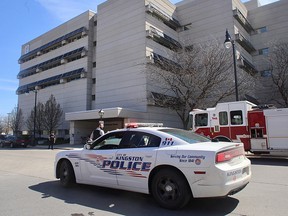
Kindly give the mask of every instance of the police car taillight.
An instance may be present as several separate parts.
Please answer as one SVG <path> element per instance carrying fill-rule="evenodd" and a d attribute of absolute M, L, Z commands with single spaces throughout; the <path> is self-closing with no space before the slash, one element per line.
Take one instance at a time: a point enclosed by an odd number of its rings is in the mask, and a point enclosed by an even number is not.
<path fill-rule="evenodd" d="M 126 123 L 125 126 L 125 128 L 131 128 L 146 127 L 163 127 L 163 123 Z"/>
<path fill-rule="evenodd" d="M 230 150 L 225 151 L 217 153 L 216 157 L 216 161 L 214 162 L 219 163 L 229 161 L 234 158 L 238 156 L 241 156 L 245 154 L 244 149 L 243 147 L 238 147 L 240 148 L 237 148 Z"/>

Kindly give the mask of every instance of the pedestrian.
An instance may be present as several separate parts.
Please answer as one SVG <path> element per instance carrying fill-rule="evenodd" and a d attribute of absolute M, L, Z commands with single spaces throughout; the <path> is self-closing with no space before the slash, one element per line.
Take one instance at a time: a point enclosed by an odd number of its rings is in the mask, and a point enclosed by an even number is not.
<path fill-rule="evenodd" d="M 56 137 L 54 133 L 52 131 L 49 137 L 49 142 L 48 149 L 50 149 L 50 146 L 53 151 L 53 147 L 56 141 Z"/>
<path fill-rule="evenodd" d="M 105 124 L 101 121 L 96 129 L 92 131 L 91 135 L 90 136 L 90 140 L 93 141 L 97 139 L 99 137 L 105 134 L 104 129 L 103 131 L 104 125 Z"/>

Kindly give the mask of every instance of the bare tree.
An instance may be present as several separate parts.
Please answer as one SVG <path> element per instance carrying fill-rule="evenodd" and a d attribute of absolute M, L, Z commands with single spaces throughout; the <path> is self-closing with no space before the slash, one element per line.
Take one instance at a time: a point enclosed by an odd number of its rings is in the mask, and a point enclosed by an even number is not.
<path fill-rule="evenodd" d="M 195 108 L 205 108 L 216 105 L 220 101 L 235 95 L 235 89 L 234 76 L 232 68 L 233 64 L 231 53 L 224 49 L 223 43 L 220 43 L 215 40 L 210 40 L 212 41 L 187 47 L 169 56 L 171 60 L 169 60 L 156 54 L 153 55 L 154 63 L 148 65 L 150 73 L 148 76 L 151 80 L 155 93 L 152 89 L 152 96 L 156 105 L 168 108 L 176 111 L 183 124 L 184 128 L 187 128 L 189 117 L 188 113 Z M 251 76 L 241 70 L 238 70 L 238 90 L 244 95 L 249 88 L 247 86 L 253 87 L 253 81 L 251 80 Z"/>
<path fill-rule="evenodd" d="M 60 104 L 57 103 L 55 98 L 52 94 L 49 99 L 45 104 L 44 106 L 43 119 L 43 125 L 45 129 L 51 133 L 51 132 L 56 130 L 60 123 L 60 122 L 63 112 L 62 107 L 61 109 Z"/>
<path fill-rule="evenodd" d="M 5 118 L 2 116 L 0 116 L 0 134 L 4 132 L 5 130 Z"/>
<path fill-rule="evenodd" d="M 280 106 L 284 107 L 288 107 L 288 43 L 286 42 L 279 42 L 274 44 L 273 49 L 273 50 L 269 56 L 269 60 L 271 68 L 272 74 L 272 76 L 271 74 L 273 84 L 275 85 L 277 89 L 277 93 L 281 94 L 280 95 L 280 98 L 276 96 L 274 97 L 274 101 L 276 101 Z"/>
<path fill-rule="evenodd" d="M 44 114 L 44 104 L 40 102 L 39 101 L 36 107 L 36 114 L 35 129 L 37 133 L 37 134 L 41 136 L 42 132 L 44 129 L 43 123 L 44 121 L 43 112 Z M 26 122 L 26 125 L 29 131 L 34 131 L 34 119 L 35 115 L 34 108 L 33 108 Z"/>
<path fill-rule="evenodd" d="M 12 130 L 13 130 L 13 134 L 17 135 L 21 134 L 21 131 L 24 124 L 24 119 L 23 114 L 21 108 L 15 107 L 12 111 L 10 115 L 10 123 L 11 121 L 10 125 Z"/>

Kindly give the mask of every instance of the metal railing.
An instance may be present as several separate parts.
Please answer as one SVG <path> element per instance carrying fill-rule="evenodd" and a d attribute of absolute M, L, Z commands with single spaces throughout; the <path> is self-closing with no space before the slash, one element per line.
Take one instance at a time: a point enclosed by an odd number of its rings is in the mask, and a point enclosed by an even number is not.
<path fill-rule="evenodd" d="M 233 9 L 233 15 L 244 28 L 247 32 L 252 33 L 250 32 L 255 31 L 251 24 L 248 21 L 238 8 L 237 7 L 234 11 Z"/>
<path fill-rule="evenodd" d="M 177 20 L 163 10 L 158 7 L 155 5 L 151 3 L 150 3 L 146 5 L 146 12 L 150 13 L 155 16 L 162 20 L 166 25 L 175 30 L 177 30 L 177 28 L 181 27 L 181 26 L 178 20 Z"/>
<path fill-rule="evenodd" d="M 241 33 L 237 33 L 239 34 L 235 34 L 235 39 L 247 52 L 251 53 L 256 51 L 256 50 L 250 41 L 244 37 Z"/>

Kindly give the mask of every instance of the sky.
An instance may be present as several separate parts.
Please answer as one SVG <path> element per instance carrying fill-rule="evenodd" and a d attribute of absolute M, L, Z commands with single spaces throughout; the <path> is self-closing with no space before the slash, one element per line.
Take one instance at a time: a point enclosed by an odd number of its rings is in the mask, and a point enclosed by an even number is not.
<path fill-rule="evenodd" d="M 78 15 L 90 9 L 91 10 L 97 12 L 97 6 L 106 0 L 0 0 L 0 6 L 1 10 L 0 17 L 1 22 L 0 25 L 2 34 L 1 37 L 2 39 L 0 43 L 2 50 L 0 54 L 0 116 L 7 116 L 17 105 L 18 98 L 16 94 L 16 90 L 18 87 L 18 82 L 17 75 L 20 70 L 20 66 L 17 62 L 21 55 L 21 46 L 33 39 L 58 26 Z M 275 1 L 277 0 L 260 0 L 261 4 L 264 5 Z M 171 0 L 172 3 L 176 3 L 181 0 Z"/>

